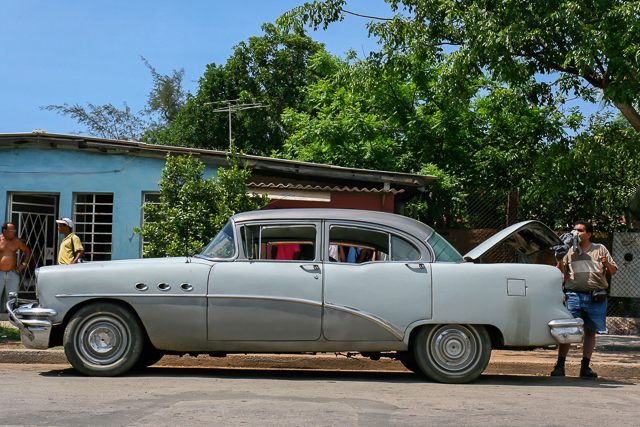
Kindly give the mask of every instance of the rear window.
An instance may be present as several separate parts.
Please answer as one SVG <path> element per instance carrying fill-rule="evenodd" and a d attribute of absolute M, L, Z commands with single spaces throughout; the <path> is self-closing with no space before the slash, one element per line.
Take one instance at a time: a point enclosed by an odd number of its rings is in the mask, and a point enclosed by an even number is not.
<path fill-rule="evenodd" d="M 446 241 L 443 237 L 438 234 L 434 232 L 427 242 L 432 248 L 434 252 L 436 261 L 440 261 L 455 262 L 463 261 L 462 257 L 457 250 Z"/>

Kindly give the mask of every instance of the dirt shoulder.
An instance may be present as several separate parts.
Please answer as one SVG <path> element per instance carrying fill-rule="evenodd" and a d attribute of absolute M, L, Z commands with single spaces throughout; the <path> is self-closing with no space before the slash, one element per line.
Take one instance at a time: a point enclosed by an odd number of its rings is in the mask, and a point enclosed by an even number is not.
<path fill-rule="evenodd" d="M 356 355 L 348 357 L 344 354 L 325 354 L 314 355 L 276 355 L 266 354 L 232 355 L 220 358 L 201 355 L 196 357 L 168 355 L 164 357 L 154 366 L 167 367 L 194 367 L 228 369 L 322 370 L 362 371 L 407 371 L 400 362 L 384 358 L 376 361 Z M 485 374 L 490 375 L 518 375 L 547 376 L 552 369 L 556 359 L 556 352 L 551 350 L 516 351 L 494 350 Z M 592 360 L 592 366 L 601 378 L 615 379 L 627 382 L 640 382 L 640 354 L 636 351 L 596 351 Z M 68 364 L 62 350 L 40 350 L 0 349 L 0 363 L 35 363 Z M 567 377 L 578 376 L 581 354 L 579 349 L 572 349 L 567 362 Z"/>

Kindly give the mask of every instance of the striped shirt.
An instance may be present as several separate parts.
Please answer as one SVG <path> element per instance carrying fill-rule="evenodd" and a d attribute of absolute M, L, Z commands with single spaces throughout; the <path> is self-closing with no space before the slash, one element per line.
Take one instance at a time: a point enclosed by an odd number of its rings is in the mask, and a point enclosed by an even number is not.
<path fill-rule="evenodd" d="M 613 260 L 609 252 L 604 245 L 596 243 L 591 243 L 590 247 L 580 255 L 574 251 L 572 246 L 562 261 L 569 278 L 565 285 L 566 290 L 582 292 L 588 292 L 595 289 L 606 289 L 608 285 L 603 264 L 600 260 L 602 256 L 606 256 L 610 264 L 617 266 Z"/>

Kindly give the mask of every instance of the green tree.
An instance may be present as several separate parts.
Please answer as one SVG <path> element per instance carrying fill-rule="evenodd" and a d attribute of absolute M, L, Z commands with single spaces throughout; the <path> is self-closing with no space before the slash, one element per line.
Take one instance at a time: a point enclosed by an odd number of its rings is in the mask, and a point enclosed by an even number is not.
<path fill-rule="evenodd" d="M 624 119 L 612 120 L 610 115 L 597 115 L 591 118 L 587 129 L 570 139 L 549 144 L 541 151 L 527 178 L 522 180 L 521 191 L 521 209 L 525 217 L 536 217 L 559 228 L 565 228 L 578 219 L 593 220 L 601 231 L 611 231 L 626 227 L 623 220 L 628 214 L 627 210 L 636 188 L 640 183 L 640 135 L 628 127 Z"/>
<path fill-rule="evenodd" d="M 157 133 L 166 128 L 176 117 L 185 104 L 186 100 L 186 94 L 183 88 L 183 80 L 185 72 L 184 68 L 177 70 L 173 70 L 171 75 L 163 75 L 157 72 L 155 68 L 142 56 L 140 57 L 150 71 L 152 76 L 153 87 L 149 93 L 146 108 L 140 113 L 145 115 L 150 119 L 147 128 L 141 138 L 145 142 L 153 143 L 157 142 Z"/>
<path fill-rule="evenodd" d="M 408 16 L 398 13 L 392 18 L 372 21 L 368 24 L 370 34 L 382 41 L 382 51 L 378 58 L 383 61 L 392 52 L 410 50 L 424 60 L 441 57 L 443 50 L 455 51 L 455 60 L 443 78 L 458 85 L 485 73 L 494 78 L 517 85 L 526 84 L 531 90 L 531 96 L 542 102 L 557 101 L 554 91 L 563 98 L 572 92 L 589 101 L 595 101 L 596 90 L 600 90 L 605 100 L 616 106 L 636 131 L 640 131 L 639 103 L 640 99 L 640 2 L 624 0 L 556 1 L 515 2 L 511 1 L 467 0 L 450 1 L 434 0 L 387 0 L 393 12 L 404 11 Z M 281 16 L 277 22 L 285 29 L 307 26 L 325 28 L 332 22 L 341 21 L 346 13 L 346 0 L 327 0 L 307 3 Z M 559 79 L 552 83 L 539 80 L 538 75 L 559 74 Z"/>
<path fill-rule="evenodd" d="M 241 149 L 249 153 L 259 155 L 269 155 L 273 149 L 280 149 L 286 135 L 286 129 L 281 119 L 282 112 L 287 108 L 306 110 L 306 100 L 303 88 L 317 80 L 318 76 L 309 66 L 310 59 L 318 53 L 324 51 L 323 45 L 312 40 L 301 31 L 285 35 L 278 32 L 273 24 L 265 24 L 262 28 L 264 34 L 259 37 L 252 37 L 234 47 L 234 54 L 222 65 L 210 64 L 200 81 L 196 94 L 188 97 L 186 104 L 169 127 L 157 135 L 159 142 L 168 145 L 224 150 L 229 146 L 229 118 L 225 112 L 214 112 L 215 109 L 226 106 L 221 101 L 236 100 L 237 104 L 261 104 L 264 108 L 247 109 L 233 113 L 231 122 L 233 138 Z"/>
<path fill-rule="evenodd" d="M 86 107 L 77 103 L 72 105 L 65 103 L 61 105 L 50 105 L 39 108 L 43 110 L 52 111 L 64 116 L 69 116 L 85 127 L 85 131 L 72 131 L 71 134 L 86 134 L 101 138 L 123 140 L 141 140 L 152 143 L 156 141 L 155 135 L 164 128 L 173 120 L 184 104 L 185 100 L 185 93 L 182 86 L 182 80 L 184 76 L 184 69 L 174 70 L 172 75 L 161 75 L 156 70 L 142 55 L 141 59 L 150 71 L 152 76 L 153 86 L 148 96 L 146 108 L 137 113 L 133 113 L 125 101 L 123 111 L 111 104 L 97 105 L 89 102 Z"/>
<path fill-rule="evenodd" d="M 227 157 L 229 169 L 218 170 L 217 178 L 212 177 L 208 179 L 203 178 L 204 164 L 191 156 L 172 156 L 168 153 L 160 184 L 160 204 L 145 203 L 142 208 L 145 215 L 145 222 L 141 228 L 135 227 L 134 231 L 147 239 L 149 243 L 145 248 L 144 256 L 149 257 L 181 256 L 210 242 L 233 214 L 241 212 L 260 209 L 267 203 L 266 196 L 247 194 L 246 181 L 252 172 L 239 162 L 241 156 L 232 150 Z"/>
<path fill-rule="evenodd" d="M 517 171 L 526 170 L 534 160 L 538 149 L 548 143 L 565 137 L 564 128 L 576 126 L 581 120 L 580 114 L 563 114 L 551 107 L 536 107 L 521 90 L 485 80 L 468 80 L 465 88 L 454 93 L 446 91 L 447 83 L 439 77 L 447 64 L 445 55 L 439 63 L 424 62 L 407 53 L 387 60 L 395 65 L 391 68 L 369 59 L 352 62 L 353 56 L 344 60 L 324 54 L 313 59 L 311 67 L 333 70 L 330 75 L 305 89 L 312 109 L 308 111 L 287 110 L 282 117 L 290 131 L 282 155 L 300 160 L 334 164 L 349 167 L 371 168 L 416 173 L 429 163 L 445 172 L 477 183 L 482 180 L 488 186 L 509 188 L 519 181 L 522 173 L 508 168 L 507 161 L 518 166 Z"/>
<path fill-rule="evenodd" d="M 148 121 L 141 115 L 131 112 L 130 107 L 124 102 L 124 109 L 121 110 L 111 104 L 99 105 L 88 103 L 86 107 L 76 103 L 72 105 L 66 103 L 62 105 L 50 105 L 39 108 L 49 111 L 53 111 L 60 115 L 69 116 L 80 124 L 85 126 L 86 131 L 71 131 L 72 134 L 86 134 L 101 138 L 123 140 L 135 140 L 139 139 L 148 127 Z"/>

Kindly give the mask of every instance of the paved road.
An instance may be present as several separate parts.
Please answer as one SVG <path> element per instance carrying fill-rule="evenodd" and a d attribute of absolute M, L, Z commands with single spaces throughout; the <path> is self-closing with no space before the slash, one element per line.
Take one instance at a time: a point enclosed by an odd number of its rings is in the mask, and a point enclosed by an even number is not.
<path fill-rule="evenodd" d="M 0 364 L 0 385 L 2 392 L 0 408 L 0 425 L 57 426 L 174 426 L 178 425 L 201 426 L 332 426 L 336 425 L 383 426 L 407 425 L 436 426 L 599 426 L 637 425 L 640 412 L 640 392 L 638 384 L 599 379 L 593 380 L 531 376 L 500 376 L 484 375 L 473 384 L 447 385 L 426 382 L 416 375 L 400 372 L 281 371 L 277 370 L 153 367 L 132 375 L 116 378 L 84 378 L 65 365 Z"/>

